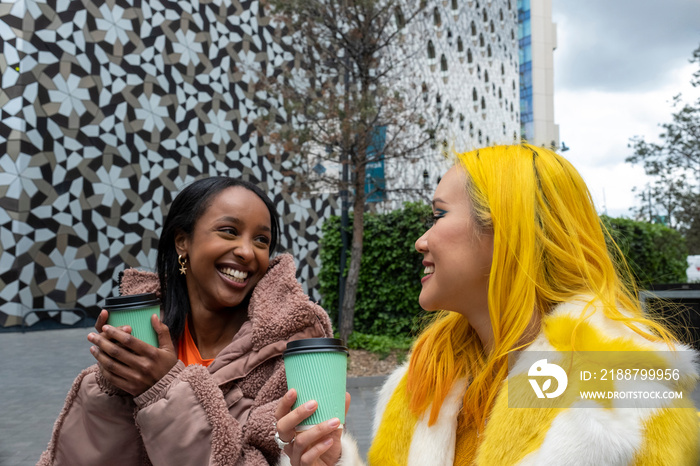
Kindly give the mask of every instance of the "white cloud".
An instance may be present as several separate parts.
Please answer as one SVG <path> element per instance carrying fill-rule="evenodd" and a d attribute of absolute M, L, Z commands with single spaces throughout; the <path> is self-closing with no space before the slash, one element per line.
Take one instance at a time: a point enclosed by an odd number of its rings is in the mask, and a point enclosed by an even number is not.
<path fill-rule="evenodd" d="M 616 215 L 626 214 L 628 208 L 639 203 L 632 192 L 633 187 L 643 187 L 646 178 L 641 167 L 625 163 L 625 158 L 633 154 L 627 146 L 630 138 L 636 135 L 644 136 L 647 141 L 655 141 L 661 131 L 659 124 L 670 121 L 672 111 L 671 98 L 682 90 L 684 96 L 690 97 L 700 93 L 689 84 L 694 66 L 685 66 L 682 72 L 676 73 L 676 79 L 652 91 L 633 93 L 590 91 L 563 91 L 555 93 L 555 120 L 560 124 L 560 138 L 571 149 L 563 154 L 580 172 L 589 186 L 598 210 L 602 212 L 605 204 L 609 213 Z"/>
<path fill-rule="evenodd" d="M 645 186 L 646 177 L 641 167 L 625 163 L 625 158 L 633 154 L 627 146 L 632 136 L 641 135 L 648 141 L 656 140 L 661 131 L 660 124 L 670 121 L 674 109 L 671 104 L 673 96 L 682 92 L 685 102 L 700 97 L 700 90 L 690 86 L 691 74 L 698 69 L 698 65 L 690 65 L 688 61 L 700 42 L 696 21 L 700 14 L 700 3 L 686 0 L 668 0 L 661 9 L 658 3 L 645 0 L 629 5 L 624 15 L 610 7 L 617 2 L 594 0 L 587 2 L 561 0 L 553 2 L 553 19 L 557 23 L 558 47 L 554 54 L 555 92 L 555 121 L 560 127 L 560 139 L 571 149 L 563 154 L 581 173 L 589 187 L 599 212 L 607 211 L 612 216 L 631 216 L 629 208 L 640 204 L 631 189 Z M 679 16 L 687 17 L 689 11 L 698 12 L 692 21 L 661 21 L 665 17 Z M 694 35 L 686 34 L 689 22 L 693 24 Z"/>

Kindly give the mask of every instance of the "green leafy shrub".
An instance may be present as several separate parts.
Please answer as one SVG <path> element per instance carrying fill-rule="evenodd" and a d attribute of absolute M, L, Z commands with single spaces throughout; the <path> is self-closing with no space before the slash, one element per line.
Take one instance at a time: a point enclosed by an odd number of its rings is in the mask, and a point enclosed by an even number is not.
<path fill-rule="evenodd" d="M 601 216 L 602 221 L 613 237 L 620 248 L 637 280 L 638 286 L 642 289 L 648 289 L 653 284 L 683 283 L 687 281 L 686 273 L 688 251 L 685 240 L 679 232 L 663 225 L 636 221 L 625 218 L 613 218 L 606 216 Z"/>
<path fill-rule="evenodd" d="M 397 350 L 404 352 L 410 349 L 413 339 L 408 336 L 371 335 L 358 332 L 353 332 L 349 338 L 347 344 L 350 349 L 360 349 L 379 354 L 383 358 L 389 355 L 392 351 Z"/>
<path fill-rule="evenodd" d="M 421 289 L 422 255 L 415 250 L 415 242 L 429 227 L 432 213 L 429 205 L 422 203 L 406 203 L 403 208 L 383 214 L 366 213 L 363 249 L 354 318 L 354 331 L 364 334 L 394 336 L 410 335 L 415 328 L 417 316 L 422 313 L 417 300 Z M 334 216 L 326 220 L 322 228 L 319 281 L 322 306 L 328 311 L 334 323 L 337 323 L 339 290 L 339 268 L 341 244 L 340 231 L 340 217 Z M 352 214 L 349 221 L 348 238 L 352 236 Z M 349 254 L 348 250 L 345 272 L 349 266 Z"/>

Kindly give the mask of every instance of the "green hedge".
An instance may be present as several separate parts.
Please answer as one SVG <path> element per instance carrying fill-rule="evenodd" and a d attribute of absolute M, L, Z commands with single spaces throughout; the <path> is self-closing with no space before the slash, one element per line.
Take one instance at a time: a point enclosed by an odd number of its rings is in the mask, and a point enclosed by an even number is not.
<path fill-rule="evenodd" d="M 404 353 L 408 351 L 414 339 L 409 336 L 393 336 L 365 334 L 355 331 L 350 336 L 346 345 L 351 349 L 360 349 L 369 351 L 377 354 L 384 358 L 390 354 L 393 350 L 398 350 Z"/>
<path fill-rule="evenodd" d="M 365 213 L 365 228 L 363 250 L 354 317 L 354 331 L 366 334 L 394 336 L 409 335 L 413 331 L 417 316 L 422 312 L 418 303 L 418 298 L 421 288 L 420 280 L 422 273 L 422 255 L 415 250 L 414 243 L 429 227 L 432 213 L 430 206 L 422 203 L 406 203 L 403 208 L 384 214 Z M 322 265 L 319 277 L 320 291 L 322 298 L 321 304 L 330 314 L 333 321 L 337 326 L 339 286 L 339 260 L 341 247 L 340 228 L 340 218 L 334 215 L 323 224 L 320 256 Z M 352 215 L 350 215 L 350 224 L 347 229 L 349 242 L 352 235 Z M 349 250 L 345 272 L 349 266 Z"/>
<path fill-rule="evenodd" d="M 663 225 L 636 221 L 624 218 L 612 218 L 605 216 L 600 217 L 619 246 L 636 277 L 638 286 L 642 289 L 647 289 L 653 284 L 683 283 L 687 281 L 686 271 L 688 251 L 685 240 L 679 232 Z"/>

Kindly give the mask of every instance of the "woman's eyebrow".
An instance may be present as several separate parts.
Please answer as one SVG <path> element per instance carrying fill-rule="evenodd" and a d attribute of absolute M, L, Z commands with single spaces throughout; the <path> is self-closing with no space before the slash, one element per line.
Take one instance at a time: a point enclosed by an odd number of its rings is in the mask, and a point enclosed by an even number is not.
<path fill-rule="evenodd" d="M 219 219 L 219 221 L 228 222 L 238 225 L 240 225 L 244 223 L 243 221 L 236 217 L 228 216 L 224 216 Z M 271 232 L 271 228 L 266 225 L 262 224 L 257 226 L 258 229 L 267 232 Z"/>
<path fill-rule="evenodd" d="M 432 205 L 435 206 L 435 204 L 439 203 L 443 204 L 447 204 L 446 203 L 443 199 L 439 198 L 434 198 L 432 201 Z"/>
<path fill-rule="evenodd" d="M 242 222 L 239 218 L 230 216 L 223 216 L 218 220 L 221 221 L 228 222 L 237 224 L 241 224 Z"/>

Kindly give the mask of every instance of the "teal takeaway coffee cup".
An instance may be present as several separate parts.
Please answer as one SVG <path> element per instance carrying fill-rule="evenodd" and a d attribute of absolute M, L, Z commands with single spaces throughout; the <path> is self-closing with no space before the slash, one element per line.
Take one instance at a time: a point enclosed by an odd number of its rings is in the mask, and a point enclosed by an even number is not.
<path fill-rule="evenodd" d="M 160 316 L 160 302 L 154 293 L 144 293 L 142 294 L 129 295 L 106 298 L 104 308 L 109 314 L 107 323 L 114 327 L 118 327 L 126 325 L 131 327 L 133 336 L 155 347 L 159 347 L 158 338 L 156 333 L 151 324 L 151 316 L 154 314 Z"/>
<path fill-rule="evenodd" d="M 287 380 L 288 389 L 294 388 L 297 392 L 297 399 L 292 409 L 294 409 L 311 400 L 316 400 L 318 404 L 317 410 L 297 427 L 297 430 L 307 430 L 317 424 L 338 417 L 343 425 L 345 421 L 345 400 L 348 350 L 340 339 L 330 338 L 312 338 L 289 342 L 283 355 Z"/>

